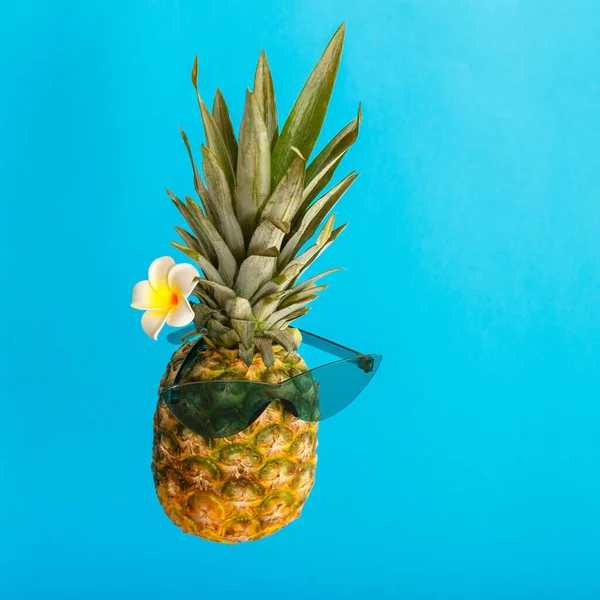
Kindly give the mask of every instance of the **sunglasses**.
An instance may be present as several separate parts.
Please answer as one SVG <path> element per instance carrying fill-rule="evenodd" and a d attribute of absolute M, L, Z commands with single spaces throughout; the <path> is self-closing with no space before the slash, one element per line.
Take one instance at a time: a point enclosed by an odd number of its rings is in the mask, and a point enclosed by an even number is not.
<path fill-rule="evenodd" d="M 343 410 L 360 394 L 376 373 L 382 358 L 381 354 L 362 354 L 301 329 L 302 343 L 338 359 L 290 378 L 278 384 L 241 380 L 218 380 L 181 383 L 207 345 L 202 337 L 197 340 L 182 363 L 171 385 L 162 390 L 161 397 L 171 412 L 183 425 L 199 435 L 211 438 L 220 438 L 233 435 L 247 428 L 264 412 L 271 402 L 281 402 L 286 409 L 298 419 L 311 422 L 329 419 Z M 180 344 L 182 336 L 188 336 L 194 331 L 191 327 L 173 332 L 166 338 L 170 343 Z"/>

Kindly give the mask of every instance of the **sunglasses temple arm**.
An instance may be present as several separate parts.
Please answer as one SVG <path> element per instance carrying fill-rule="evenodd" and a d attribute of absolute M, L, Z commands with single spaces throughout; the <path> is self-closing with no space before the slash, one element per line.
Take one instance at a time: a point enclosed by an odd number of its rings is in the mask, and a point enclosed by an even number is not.
<path fill-rule="evenodd" d="M 334 355 L 341 359 L 352 358 L 360 354 L 353 350 L 330 341 L 317 335 L 311 333 L 304 330 L 300 330 L 302 335 L 303 342 L 312 347 Z M 181 343 L 181 338 L 190 334 L 195 331 L 195 327 L 191 325 L 185 328 L 179 329 L 167 335 L 167 341 L 172 344 L 177 345 Z"/>
<path fill-rule="evenodd" d="M 302 335 L 303 342 L 312 347 L 331 354 L 339 358 L 344 359 L 356 357 L 359 353 L 353 350 L 306 331 L 304 330 L 300 330 Z"/>
<path fill-rule="evenodd" d="M 188 335 L 195 331 L 195 327 L 191 324 L 190 326 L 183 328 L 178 329 L 174 331 L 167 335 L 167 341 L 172 344 L 176 345 L 180 344 L 183 337 Z"/>

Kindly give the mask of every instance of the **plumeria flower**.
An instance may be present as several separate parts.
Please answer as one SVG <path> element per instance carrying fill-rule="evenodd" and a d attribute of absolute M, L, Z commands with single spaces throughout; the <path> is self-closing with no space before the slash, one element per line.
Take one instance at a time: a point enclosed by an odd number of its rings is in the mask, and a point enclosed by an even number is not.
<path fill-rule="evenodd" d="M 134 288 L 131 306 L 136 309 L 145 310 L 141 320 L 142 327 L 147 334 L 155 340 L 165 323 L 174 327 L 182 327 L 193 321 L 194 313 L 187 299 L 196 285 L 195 278 L 200 277 L 197 269 L 189 264 L 176 264 L 171 257 L 166 256 L 154 260 L 149 268 L 148 279 L 137 283 Z"/>

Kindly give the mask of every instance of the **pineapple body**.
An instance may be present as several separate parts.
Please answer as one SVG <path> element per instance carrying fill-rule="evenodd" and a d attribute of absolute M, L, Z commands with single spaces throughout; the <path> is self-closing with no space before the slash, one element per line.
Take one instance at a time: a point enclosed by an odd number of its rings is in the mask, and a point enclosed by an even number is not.
<path fill-rule="evenodd" d="M 170 520 L 185 532 L 216 542 L 233 543 L 256 540 L 273 533 L 298 517 L 314 483 L 318 424 L 298 420 L 278 402 L 273 402 L 258 419 L 242 432 L 225 438 L 209 438 L 198 435 L 183 425 L 172 415 L 164 402 L 159 400 L 154 419 L 154 436 L 152 468 L 158 499 Z M 268 369 L 258 352 L 249 367 L 232 351 L 205 349 L 184 381 L 205 381 L 219 379 L 241 379 L 277 383 L 307 370 L 305 363 L 297 353 L 286 353 L 279 347 L 275 347 L 275 363 Z M 181 364 L 193 344 L 187 343 L 176 351 L 168 365 L 160 385 L 160 390 L 172 383 Z"/>

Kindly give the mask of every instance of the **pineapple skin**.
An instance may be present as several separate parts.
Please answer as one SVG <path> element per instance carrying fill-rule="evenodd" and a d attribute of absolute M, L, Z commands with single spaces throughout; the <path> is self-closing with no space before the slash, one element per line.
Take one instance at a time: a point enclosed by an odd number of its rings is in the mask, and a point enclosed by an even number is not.
<path fill-rule="evenodd" d="M 240 433 L 224 438 L 209 438 L 198 435 L 178 422 L 160 398 L 155 413 L 152 469 L 158 499 L 169 519 L 183 531 L 211 541 L 232 544 L 260 539 L 277 531 L 298 517 L 313 487 L 317 458 L 316 454 L 318 425 L 297 419 L 278 402 L 273 402 L 254 423 Z M 253 364 L 248 368 L 235 352 L 207 348 L 185 381 L 205 381 L 215 379 L 245 379 L 277 383 L 307 370 L 306 365 L 297 353 L 286 353 L 279 347 L 274 347 L 276 362 L 270 369 L 266 368 L 259 353 L 255 354 Z M 192 343 L 186 343 L 173 354 L 161 381 L 159 391 L 172 383 Z"/>

